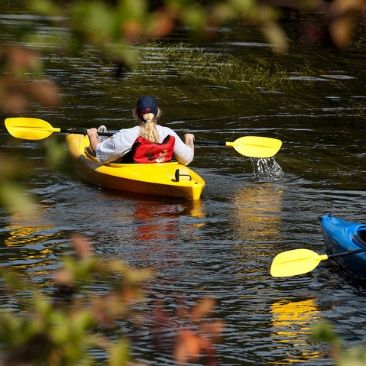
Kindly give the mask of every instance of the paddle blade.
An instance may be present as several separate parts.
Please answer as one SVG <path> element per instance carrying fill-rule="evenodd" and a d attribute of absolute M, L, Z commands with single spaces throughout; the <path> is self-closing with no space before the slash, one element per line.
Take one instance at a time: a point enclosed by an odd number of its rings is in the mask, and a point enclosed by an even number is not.
<path fill-rule="evenodd" d="M 282 145 L 282 141 L 278 139 L 265 137 L 249 136 L 245 136 L 235 140 L 234 142 L 226 142 L 226 146 L 232 146 L 238 152 L 243 155 L 248 157 L 259 158 L 268 158 L 273 156 L 277 154 L 280 149 Z"/>
<path fill-rule="evenodd" d="M 35 118 L 19 117 L 14 118 L 6 118 L 5 123 L 6 128 L 11 135 L 16 138 L 28 140 L 40 140 L 46 138 L 55 132 L 60 132 L 60 129 L 52 127 L 49 123 L 43 120 Z"/>
<path fill-rule="evenodd" d="M 327 254 L 319 255 L 313 251 L 306 249 L 296 249 L 277 254 L 274 259 L 271 266 L 270 273 L 273 277 L 286 277 L 298 275 L 306 273 L 311 271 L 318 266 L 319 262 L 328 258 Z"/>

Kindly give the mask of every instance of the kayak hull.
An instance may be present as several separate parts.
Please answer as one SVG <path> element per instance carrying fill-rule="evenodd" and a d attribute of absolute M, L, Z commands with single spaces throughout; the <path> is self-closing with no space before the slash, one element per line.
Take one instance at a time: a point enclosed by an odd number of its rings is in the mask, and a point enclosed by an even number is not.
<path fill-rule="evenodd" d="M 81 178 L 91 183 L 101 187 L 118 191 L 130 192 L 149 195 L 181 198 L 192 200 L 198 200 L 205 185 L 205 181 L 195 172 L 189 168 L 177 162 L 158 163 L 148 164 L 121 163 L 100 164 L 96 158 L 88 153 L 89 140 L 87 136 L 74 134 L 70 134 L 66 136 L 66 140 L 69 152 L 73 160 L 76 169 Z"/>
<path fill-rule="evenodd" d="M 327 253 L 331 255 L 351 251 L 362 249 L 365 249 L 365 252 L 348 255 L 344 255 L 333 258 L 336 263 L 355 278 L 364 281 L 366 280 L 366 224 L 344 220 L 328 214 L 320 217 L 319 219 L 325 242 Z"/>

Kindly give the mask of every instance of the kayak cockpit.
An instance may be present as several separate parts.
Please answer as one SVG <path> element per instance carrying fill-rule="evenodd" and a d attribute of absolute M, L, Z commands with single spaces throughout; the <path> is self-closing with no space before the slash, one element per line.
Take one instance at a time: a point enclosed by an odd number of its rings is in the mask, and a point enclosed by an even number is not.
<path fill-rule="evenodd" d="M 364 247 L 366 247 L 366 225 L 361 225 L 357 230 L 357 232 L 355 236 L 356 241 L 358 245 L 360 245 Z"/>

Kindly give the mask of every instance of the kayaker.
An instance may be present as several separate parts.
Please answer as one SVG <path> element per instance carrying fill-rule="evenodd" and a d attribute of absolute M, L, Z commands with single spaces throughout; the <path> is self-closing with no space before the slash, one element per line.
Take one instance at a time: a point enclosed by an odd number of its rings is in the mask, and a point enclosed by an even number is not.
<path fill-rule="evenodd" d="M 91 149 L 95 152 L 96 156 L 101 163 L 106 163 L 114 161 L 146 163 L 163 162 L 171 160 L 173 156 L 176 160 L 182 164 L 187 165 L 193 160 L 194 154 L 194 135 L 190 133 L 184 134 L 184 143 L 177 133 L 168 127 L 162 126 L 157 123 L 161 115 L 161 111 L 153 97 L 149 96 L 141 96 L 137 101 L 133 114 L 139 124 L 131 128 L 122 129 L 109 138 L 103 139 L 98 135 L 98 131 L 106 131 L 105 126 L 101 126 L 97 129 L 91 128 L 87 130 Z"/>

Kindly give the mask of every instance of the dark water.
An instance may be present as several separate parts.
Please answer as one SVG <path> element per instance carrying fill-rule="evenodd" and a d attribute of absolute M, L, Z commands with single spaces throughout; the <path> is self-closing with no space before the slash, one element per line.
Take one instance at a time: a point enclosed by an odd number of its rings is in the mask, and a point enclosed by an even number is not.
<path fill-rule="evenodd" d="M 321 318 L 329 319 L 348 346 L 366 341 L 365 288 L 353 282 L 329 263 L 323 263 L 311 273 L 292 278 L 276 279 L 269 275 L 270 264 L 275 254 L 290 249 L 307 248 L 323 254 L 324 245 L 317 217 L 325 213 L 333 213 L 350 220 L 366 221 L 365 166 L 365 54 L 358 50 L 339 51 L 323 49 L 299 50 L 294 47 L 288 56 L 274 56 L 262 42 L 224 30 L 221 38 L 205 49 L 223 56 L 235 55 L 238 59 L 252 63 L 255 57 L 270 66 L 274 61 L 288 71 L 289 83 L 282 87 L 254 88 L 249 93 L 244 84 L 233 82 L 217 83 L 196 77 L 184 78 L 176 71 L 192 68 L 194 64 L 179 60 L 166 66 L 161 45 L 150 46 L 144 57 L 147 68 L 144 73 L 133 71 L 120 79 L 113 78 L 114 65 L 106 65 L 96 58 L 75 57 L 62 59 L 55 55 L 46 60 L 47 74 L 60 84 L 64 98 L 62 107 L 54 112 L 36 106 L 30 115 L 47 120 L 54 126 L 73 127 L 107 125 L 111 130 L 131 126 L 133 122 L 130 111 L 138 94 L 152 94 L 156 96 L 164 113 L 161 123 L 173 128 L 180 134 L 190 131 L 200 138 L 229 141 L 247 135 L 275 137 L 283 140 L 283 146 L 275 159 L 285 174 L 280 181 L 260 183 L 253 179 L 252 161 L 227 148 L 197 147 L 195 160 L 191 165 L 207 182 L 201 201 L 194 204 L 183 201 L 120 195 L 98 189 L 81 182 L 72 170 L 68 161 L 58 171 L 50 171 L 44 163 L 45 152 L 42 143 L 15 141 L 2 128 L 0 144 L 2 150 L 21 154 L 35 165 L 32 177 L 26 181 L 26 190 L 38 197 L 40 222 L 27 223 L 1 209 L 0 252 L 2 265 L 19 268 L 47 290 L 51 285 L 51 271 L 59 266 L 60 255 L 69 250 L 69 235 L 76 231 L 91 237 L 99 256 L 118 258 L 136 266 L 155 268 L 156 275 L 148 290 L 147 301 L 159 297 L 171 305 L 176 297 L 184 297 L 190 302 L 203 296 L 212 296 L 218 300 L 216 316 L 224 320 L 226 325 L 218 353 L 221 365 L 284 365 L 289 364 L 332 365 L 326 349 L 309 342 L 310 325 Z M 148 350 L 149 337 L 146 333 L 137 344 L 139 356 L 154 365 L 173 364 L 168 356 Z M 56 136 L 49 139 L 61 140 Z"/>

